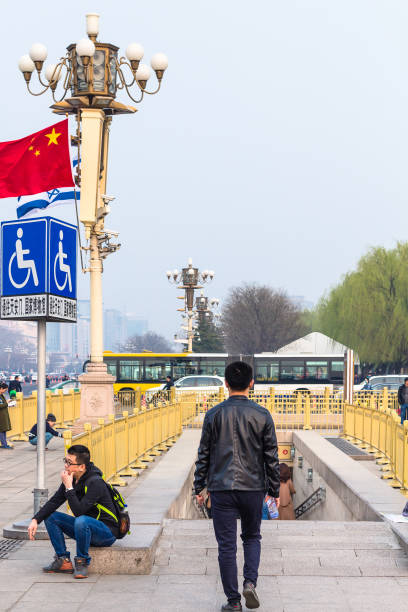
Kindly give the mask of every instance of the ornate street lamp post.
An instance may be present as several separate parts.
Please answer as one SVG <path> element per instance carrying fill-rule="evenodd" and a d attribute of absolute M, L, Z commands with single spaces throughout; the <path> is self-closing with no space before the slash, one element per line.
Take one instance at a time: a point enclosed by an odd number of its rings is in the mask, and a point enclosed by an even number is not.
<path fill-rule="evenodd" d="M 210 299 L 204 295 L 203 291 L 201 291 L 201 295 L 196 298 L 196 312 L 199 323 L 205 321 L 212 322 L 214 317 L 213 309 L 219 306 L 219 298 L 212 298 Z"/>
<path fill-rule="evenodd" d="M 117 45 L 97 41 L 99 30 L 99 14 L 87 14 L 86 19 L 88 37 L 68 46 L 66 55 L 55 64 L 50 64 L 42 71 L 47 55 L 46 47 L 39 43 L 32 45 L 29 55 L 22 56 L 18 65 L 23 74 L 29 93 L 38 96 L 50 91 L 54 102 L 51 107 L 56 114 L 75 116 L 77 123 L 77 134 L 72 140 L 78 148 L 78 164 L 76 174 L 76 183 L 81 189 L 79 218 L 84 226 L 87 245 L 84 250 L 89 253 L 89 266 L 85 271 L 90 272 L 90 348 L 91 358 L 87 374 L 82 375 L 81 419 L 94 420 L 113 411 L 113 387 L 114 377 L 108 375 L 103 359 L 103 337 L 102 282 L 103 260 L 121 246 L 115 242 L 118 234 L 105 229 L 104 220 L 110 211 L 109 204 L 114 198 L 106 195 L 109 131 L 112 116 L 119 114 L 132 114 L 137 111 L 136 107 L 126 105 L 116 100 L 117 93 L 124 89 L 133 102 L 140 103 L 146 94 L 151 95 L 159 92 L 168 61 L 163 52 L 152 56 L 151 65 L 157 77 L 157 87 L 153 90 L 147 90 L 147 83 L 150 77 L 150 68 L 141 62 L 144 54 L 143 47 L 137 43 L 130 43 L 126 49 L 126 57 L 119 57 Z M 31 80 L 35 71 L 43 89 L 38 92 L 32 91 Z"/>
<path fill-rule="evenodd" d="M 178 298 L 184 300 L 184 307 L 178 310 L 186 313 L 187 321 L 187 338 L 180 340 L 187 345 L 188 352 L 192 352 L 192 345 L 194 334 L 193 328 L 194 308 L 194 292 L 198 289 L 202 289 L 201 283 L 205 284 L 214 278 L 214 271 L 204 270 L 201 274 L 198 268 L 193 267 L 191 257 L 188 262 L 188 266 L 184 268 L 180 272 L 176 269 L 172 271 L 167 271 L 166 275 L 170 283 L 176 284 L 179 289 L 186 291 L 184 296 Z"/>

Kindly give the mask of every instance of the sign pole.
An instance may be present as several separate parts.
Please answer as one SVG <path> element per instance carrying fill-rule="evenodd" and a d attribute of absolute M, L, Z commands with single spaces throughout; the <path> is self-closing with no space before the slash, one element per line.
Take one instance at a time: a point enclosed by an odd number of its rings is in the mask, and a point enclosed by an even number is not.
<path fill-rule="evenodd" d="M 48 489 L 45 488 L 45 447 L 46 393 L 46 319 L 41 319 L 37 321 L 37 382 L 38 386 L 37 397 L 37 482 L 34 491 L 34 514 L 36 514 L 40 508 L 48 500 Z"/>

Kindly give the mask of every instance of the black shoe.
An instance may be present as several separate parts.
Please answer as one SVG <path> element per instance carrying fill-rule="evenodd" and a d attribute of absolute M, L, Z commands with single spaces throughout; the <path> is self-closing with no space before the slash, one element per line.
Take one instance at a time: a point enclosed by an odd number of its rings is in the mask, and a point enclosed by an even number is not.
<path fill-rule="evenodd" d="M 55 555 L 53 562 L 49 565 L 43 568 L 43 572 L 48 573 L 73 573 L 74 569 L 71 561 L 69 557 L 59 557 Z"/>
<path fill-rule="evenodd" d="M 254 584 L 248 581 L 244 582 L 243 595 L 245 599 L 246 607 L 250 609 L 254 609 L 260 607 L 260 602 L 256 592 Z"/>
<path fill-rule="evenodd" d="M 79 579 L 89 578 L 88 577 L 88 564 L 86 559 L 84 558 L 75 557 L 74 562 L 75 560 L 74 578 Z"/>
<path fill-rule="evenodd" d="M 234 602 L 236 603 L 231 602 L 227 602 L 227 604 L 225 604 L 221 607 L 222 612 L 229 612 L 233 611 L 238 612 L 242 612 L 242 606 L 240 602 Z"/>

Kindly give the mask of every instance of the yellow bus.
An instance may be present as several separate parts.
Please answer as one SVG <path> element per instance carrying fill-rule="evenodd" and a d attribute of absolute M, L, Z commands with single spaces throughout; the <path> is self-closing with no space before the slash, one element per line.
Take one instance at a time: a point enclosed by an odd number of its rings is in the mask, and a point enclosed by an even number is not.
<path fill-rule="evenodd" d="M 107 365 L 108 372 L 117 378 L 114 384 L 114 392 L 134 390 L 139 387 L 143 393 L 148 389 L 166 382 L 166 377 L 170 375 L 173 381 L 188 375 L 213 375 L 224 376 L 224 371 L 227 364 L 228 354 L 203 354 L 181 353 L 152 353 L 148 352 L 138 353 L 116 353 L 104 351 L 104 361 Z"/>
<path fill-rule="evenodd" d="M 143 393 L 148 389 L 159 386 L 166 381 L 166 377 L 170 376 L 175 381 L 187 375 L 217 375 L 223 377 L 226 365 L 232 361 L 243 359 L 254 366 L 255 390 L 263 391 L 273 386 L 280 390 L 323 388 L 327 386 L 337 388 L 343 384 L 344 359 L 343 354 L 329 355 L 294 355 L 267 353 L 248 355 L 239 355 L 195 353 L 155 353 L 151 352 L 135 353 L 116 353 L 105 350 L 104 359 L 109 373 L 115 377 L 114 392 L 134 390 L 139 387 Z M 360 371 L 358 362 L 355 366 L 355 375 L 357 380 Z"/>

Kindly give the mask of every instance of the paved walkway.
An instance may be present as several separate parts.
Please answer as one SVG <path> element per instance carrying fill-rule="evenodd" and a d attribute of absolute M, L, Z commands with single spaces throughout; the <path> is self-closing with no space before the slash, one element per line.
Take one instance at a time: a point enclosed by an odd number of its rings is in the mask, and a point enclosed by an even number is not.
<path fill-rule="evenodd" d="M 263 549 L 258 590 L 262 603 L 261 610 L 268 612 L 325 612 L 331 610 L 361 612 L 408 612 L 408 562 L 390 528 L 384 523 L 352 523 L 299 521 L 295 522 L 263 522 Z M 218 574 L 217 549 L 210 521 L 167 520 L 157 551 L 152 574 L 148 576 L 109 576 L 91 575 L 87 581 L 74 581 L 71 576 L 43 575 L 40 568 L 53 557 L 47 541 L 28 542 L 0 562 L 0 610 L 63 612 L 111 611 L 116 609 L 126 612 L 142 608 L 147 612 L 188 612 L 211 612 L 219 610 L 224 598 Z M 34 480 L 35 453 L 29 445 L 19 443 L 14 451 L 0 451 L 0 520 L 3 525 L 18 514 L 22 517 L 31 514 L 32 496 L 31 492 Z M 47 471 L 52 490 L 57 484 L 62 463 L 63 447 L 56 439 L 47 455 Z M 242 567 L 242 549 L 239 543 L 239 566 Z M 136 478 L 128 491 L 138 485 Z"/>

